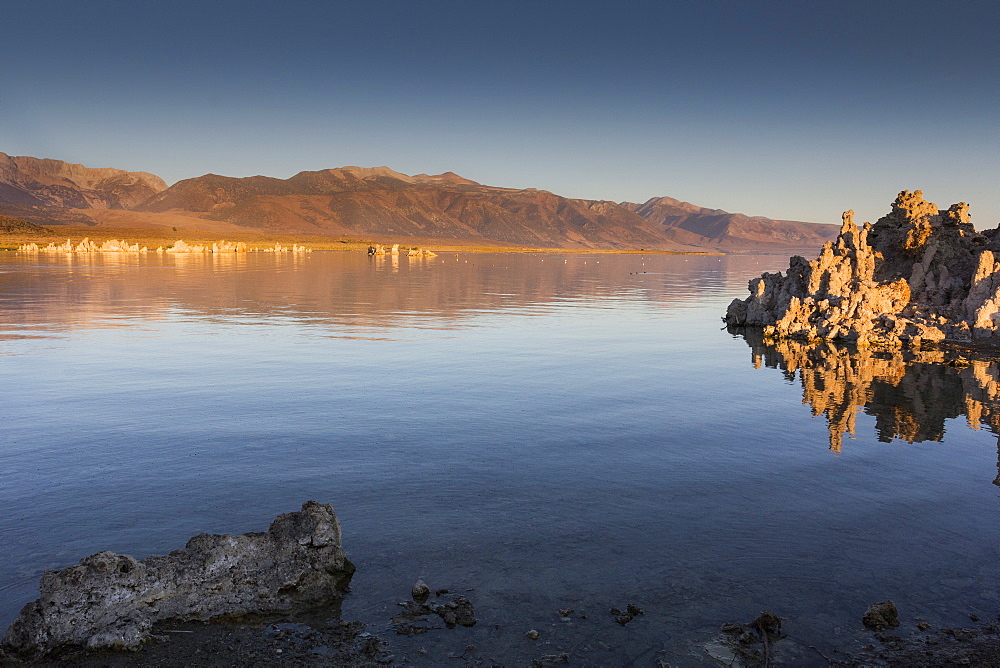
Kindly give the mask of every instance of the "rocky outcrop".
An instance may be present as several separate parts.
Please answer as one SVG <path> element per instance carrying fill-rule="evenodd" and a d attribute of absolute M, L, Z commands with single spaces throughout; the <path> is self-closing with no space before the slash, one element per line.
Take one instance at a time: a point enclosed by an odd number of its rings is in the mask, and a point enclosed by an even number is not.
<path fill-rule="evenodd" d="M 206 620 L 223 616 L 285 612 L 327 604 L 338 600 L 355 570 L 342 549 L 340 524 L 331 506 L 308 500 L 300 511 L 277 516 L 266 533 L 250 533 L 236 536 L 203 534 L 193 537 L 184 548 L 163 556 L 152 556 L 141 560 L 107 551 L 87 557 L 75 566 L 43 574 L 39 600 L 27 604 L 3 637 L 0 649 L 15 656 L 36 657 L 63 646 L 133 649 L 149 638 L 153 623 L 168 620 Z"/>
<path fill-rule="evenodd" d="M 913 346 L 947 340 L 961 342 L 989 339 L 1000 342 L 1000 266 L 994 253 L 1000 252 L 1000 229 L 978 233 L 971 224 L 968 203 L 959 203 L 941 211 L 918 192 L 902 191 L 892 205 L 892 211 L 872 225 L 866 222 L 860 229 L 853 221 L 853 211 L 845 212 L 839 237 L 823 246 L 819 258 L 810 262 L 800 256 L 792 257 L 787 273 L 766 273 L 749 281 L 750 298 L 731 302 L 725 318 L 728 325 L 761 327 L 767 337 L 788 337 L 812 340 L 843 340 L 865 345 L 892 347 Z"/>

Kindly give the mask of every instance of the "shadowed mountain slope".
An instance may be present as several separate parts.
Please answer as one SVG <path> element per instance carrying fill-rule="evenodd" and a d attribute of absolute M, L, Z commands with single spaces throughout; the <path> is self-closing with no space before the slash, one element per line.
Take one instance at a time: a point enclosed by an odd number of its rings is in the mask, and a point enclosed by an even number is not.
<path fill-rule="evenodd" d="M 667 197 L 658 197 L 641 204 L 623 202 L 622 206 L 638 214 L 648 221 L 662 226 L 664 236 L 679 243 L 689 243 L 725 251 L 739 251 L 775 248 L 817 248 L 827 241 L 837 238 L 837 226 L 791 221 L 775 220 L 763 217 L 753 217 L 738 213 L 730 213 L 716 209 L 708 209 Z"/>
<path fill-rule="evenodd" d="M 22 207 L 50 207 L 88 209 L 128 209 L 140 204 L 167 187 L 166 183 L 157 176 L 144 172 L 131 172 L 110 168 L 90 168 L 57 160 L 19 156 L 13 157 L 0 152 L 0 202 Z"/>
<path fill-rule="evenodd" d="M 50 234 L 51 230 L 31 222 L 3 215 L 0 215 L 0 234 Z"/>

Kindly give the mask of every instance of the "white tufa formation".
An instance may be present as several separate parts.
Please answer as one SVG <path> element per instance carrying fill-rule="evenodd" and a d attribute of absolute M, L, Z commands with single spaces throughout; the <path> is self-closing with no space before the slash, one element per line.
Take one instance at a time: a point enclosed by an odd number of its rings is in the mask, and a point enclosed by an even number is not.
<path fill-rule="evenodd" d="M 246 242 L 221 241 L 210 244 L 189 244 L 179 239 L 169 248 L 158 247 L 154 252 L 203 254 L 208 253 L 284 252 L 305 253 L 312 252 L 311 248 L 293 243 L 290 247 L 277 243 L 273 247 L 259 248 L 250 248 Z M 41 252 L 88 253 L 103 252 L 117 252 L 144 253 L 149 252 L 147 247 L 136 244 L 129 244 L 123 240 L 107 240 L 100 244 L 86 238 L 74 246 L 69 238 L 64 244 L 57 245 L 51 242 L 47 246 L 41 247 L 36 243 L 27 243 L 18 247 L 18 251 L 34 253 Z"/>

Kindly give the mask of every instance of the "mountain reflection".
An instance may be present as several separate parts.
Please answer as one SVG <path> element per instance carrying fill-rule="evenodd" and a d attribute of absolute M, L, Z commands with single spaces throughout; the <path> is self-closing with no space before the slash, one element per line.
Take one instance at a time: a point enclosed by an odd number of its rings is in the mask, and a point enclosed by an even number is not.
<path fill-rule="evenodd" d="M 94 254 L 9 255 L 0 259 L 0 340 L 86 327 L 130 326 L 167 319 L 179 313 L 215 321 L 250 323 L 295 323 L 332 328 L 331 335 L 366 337 L 400 327 L 459 329 L 474 326 L 481 316 L 503 312 L 537 314 L 580 303 L 597 309 L 646 302 L 669 308 L 699 305 L 707 295 L 728 294 L 745 284 L 745 275 L 761 272 L 759 259 L 719 256 L 504 254 L 443 253 L 434 258 L 317 252 L 308 254 Z"/>
<path fill-rule="evenodd" d="M 963 357 L 952 351 L 932 350 L 874 350 L 850 348 L 828 342 L 814 344 L 785 339 L 765 341 L 759 330 L 731 330 L 732 334 L 741 334 L 750 347 L 755 369 L 763 366 L 782 370 L 789 381 L 798 377 L 803 389 L 803 398 L 816 416 L 823 415 L 828 422 L 830 450 L 841 452 L 844 435 L 855 433 L 858 408 L 874 417 L 878 439 L 886 443 L 898 439 L 910 442 L 943 441 L 946 420 L 964 415 L 970 428 L 977 429 L 983 426 L 1000 435 L 1000 366 L 996 360 Z M 994 483 L 1000 485 L 1000 474 Z"/>

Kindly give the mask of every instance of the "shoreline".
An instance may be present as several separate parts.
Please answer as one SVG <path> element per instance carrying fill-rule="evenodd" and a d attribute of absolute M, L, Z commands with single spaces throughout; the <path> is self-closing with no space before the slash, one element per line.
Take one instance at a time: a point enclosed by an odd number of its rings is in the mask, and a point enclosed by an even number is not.
<path fill-rule="evenodd" d="M 198 621 L 165 621 L 154 626 L 152 639 L 134 651 L 66 647 L 30 661 L 0 656 L 0 666 L 65 666 L 124 668 L 138 664 L 157 667 L 256 665 L 289 666 L 315 665 L 328 666 L 439 665 L 443 664 L 504 666 L 509 665 L 606 665 L 636 649 L 625 637 L 619 645 L 588 650 L 574 637 L 557 639 L 548 634 L 522 633 L 519 624 L 515 642 L 482 644 L 484 637 L 473 629 L 433 627 L 414 635 L 387 626 L 346 619 L 339 604 L 293 614 L 249 616 Z M 689 639 L 689 652 L 673 654 L 650 647 L 642 652 L 651 661 L 636 665 L 725 665 L 746 667 L 777 665 L 888 666 L 929 667 L 943 665 L 1000 666 L 1000 614 L 993 622 L 970 615 L 968 627 L 932 627 L 918 617 L 898 628 L 865 631 L 865 644 L 844 645 L 798 635 L 793 620 L 782 618 L 785 627 L 756 629 L 759 619 L 742 623 L 721 623 L 715 633 Z M 604 610 L 590 612 L 592 626 L 616 626 L 612 617 Z M 480 625 L 498 631 L 511 623 L 508 619 L 501 625 L 477 608 Z M 578 611 L 566 610 L 575 622 L 588 619 Z"/>
<path fill-rule="evenodd" d="M 714 256 L 753 254 L 780 255 L 802 251 L 798 249 L 737 252 L 654 249 L 526 246 L 468 239 L 454 239 L 374 236 L 362 239 L 356 237 L 300 234 L 272 234 L 248 230 L 244 233 L 226 232 L 214 232 L 185 228 L 161 229 L 76 226 L 48 227 L 49 233 L 13 233 L 0 235 L 0 251 L 16 251 L 21 244 L 35 243 L 43 247 L 50 242 L 61 243 L 70 238 L 75 244 L 85 238 L 98 242 L 110 239 L 119 239 L 153 249 L 159 246 L 169 247 L 180 238 L 189 243 L 208 244 L 222 240 L 245 243 L 252 247 L 273 247 L 276 242 L 285 245 L 294 243 L 315 251 L 366 251 L 370 245 L 399 243 L 402 249 L 421 248 L 440 253 L 481 253 L 592 254 L 636 254 Z"/>

